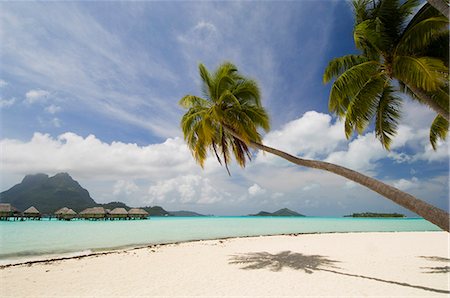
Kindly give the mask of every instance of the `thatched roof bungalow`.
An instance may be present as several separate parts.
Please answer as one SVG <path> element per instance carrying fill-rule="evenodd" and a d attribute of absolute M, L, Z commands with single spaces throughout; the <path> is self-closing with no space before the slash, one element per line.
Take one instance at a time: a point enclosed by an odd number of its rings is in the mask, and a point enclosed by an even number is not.
<path fill-rule="evenodd" d="M 148 214 L 149 213 L 144 210 L 139 208 L 131 208 L 128 212 L 128 216 L 131 218 L 138 218 L 143 219 L 147 218 Z"/>
<path fill-rule="evenodd" d="M 108 217 L 115 219 L 116 218 L 127 218 L 128 214 L 128 213 L 125 208 L 115 208 L 108 213 Z"/>
<path fill-rule="evenodd" d="M 39 218 L 41 217 L 41 213 L 33 206 L 31 206 L 23 212 L 24 217 L 33 218 Z"/>
<path fill-rule="evenodd" d="M 74 218 L 75 216 L 76 218 L 77 213 L 73 210 L 67 207 L 63 207 L 55 212 L 56 217 L 59 219 L 69 220 Z"/>
<path fill-rule="evenodd" d="M 9 217 L 15 216 L 14 215 L 14 213 L 16 209 L 8 203 L 0 203 L 0 218 L 5 219 Z"/>
<path fill-rule="evenodd" d="M 61 215 L 62 215 L 68 211 L 69 209 L 68 207 L 64 207 L 59 209 L 54 213 L 57 218 L 61 217 Z"/>
<path fill-rule="evenodd" d="M 92 219 L 104 219 L 106 216 L 106 210 L 102 207 L 91 207 L 93 208 L 88 208 L 80 212 L 79 215 L 81 218 Z"/>
<path fill-rule="evenodd" d="M 65 220 L 70 220 L 76 217 L 77 215 L 77 214 L 74 210 L 70 209 L 68 209 L 65 213 L 61 215 L 61 218 Z"/>

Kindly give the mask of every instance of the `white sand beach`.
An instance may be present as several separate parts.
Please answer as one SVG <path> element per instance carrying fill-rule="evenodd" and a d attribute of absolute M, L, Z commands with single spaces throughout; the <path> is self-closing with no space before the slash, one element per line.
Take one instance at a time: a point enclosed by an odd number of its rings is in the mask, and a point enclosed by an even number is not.
<path fill-rule="evenodd" d="M 445 232 L 399 232 L 395 233 L 360 233 L 310 234 L 291 236 L 271 236 L 190 242 L 135 249 L 79 258 L 7 267 L 0 268 L 0 297 L 60 297 L 64 296 L 81 297 L 133 297 L 137 296 L 158 297 L 189 297 L 193 296 L 212 297 L 331 297 L 406 297 L 450 296 L 449 234 Z"/>

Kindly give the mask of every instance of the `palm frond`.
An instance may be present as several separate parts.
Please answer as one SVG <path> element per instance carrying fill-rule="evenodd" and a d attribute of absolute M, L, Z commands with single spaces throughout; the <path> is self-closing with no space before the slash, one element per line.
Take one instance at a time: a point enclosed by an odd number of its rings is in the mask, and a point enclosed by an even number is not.
<path fill-rule="evenodd" d="M 379 101 L 379 96 L 383 91 L 385 83 L 385 78 L 381 77 L 376 77 L 369 80 L 356 96 L 351 101 L 345 115 L 345 129 L 346 137 L 350 138 L 353 132 L 353 131 L 357 131 L 359 135 L 363 133 L 376 113 Z"/>
<path fill-rule="evenodd" d="M 449 128 L 449 124 L 447 120 L 441 116 L 439 114 L 434 120 L 431 125 L 430 130 L 430 142 L 434 150 L 438 149 L 437 148 L 437 143 L 439 139 L 444 140 L 446 139 L 448 132 Z"/>
<path fill-rule="evenodd" d="M 425 19 L 413 26 L 403 33 L 402 37 L 398 43 L 396 51 L 399 55 L 406 55 L 416 53 L 422 51 L 426 48 L 435 40 L 442 36 L 448 36 L 448 27 L 449 21 L 447 17 L 441 16 L 433 17 Z"/>
<path fill-rule="evenodd" d="M 407 16 L 413 14 L 415 9 L 419 6 L 421 1 L 419 0 L 408 0 L 401 4 L 399 8 L 401 14 Z"/>
<path fill-rule="evenodd" d="M 386 86 L 383 91 L 380 97 L 377 110 L 375 126 L 375 133 L 378 138 L 385 149 L 389 150 L 392 139 L 396 134 L 400 117 L 401 99 L 395 95 L 393 88 L 390 86 Z"/>
<path fill-rule="evenodd" d="M 353 32 L 355 45 L 357 48 L 366 52 L 368 51 L 371 52 L 375 51 L 376 52 L 381 53 L 384 46 L 387 43 L 386 38 L 379 34 L 380 29 L 378 28 L 383 25 L 375 19 L 368 19 L 356 25 Z"/>
<path fill-rule="evenodd" d="M 213 84 L 212 80 L 211 75 L 205 66 L 201 63 L 199 65 L 199 73 L 202 80 L 202 91 L 205 97 L 207 97 L 211 98 L 213 95 L 214 90 L 213 88 Z"/>
<path fill-rule="evenodd" d="M 238 81 L 237 81 L 234 87 L 231 91 L 234 96 L 239 99 L 239 100 L 242 104 L 248 102 L 254 104 L 258 106 L 261 106 L 261 100 L 260 102 L 261 94 L 261 93 L 257 84 L 256 81 L 249 79 L 243 79 Z"/>
<path fill-rule="evenodd" d="M 210 106 L 210 102 L 208 100 L 192 95 L 186 95 L 179 101 L 179 105 L 182 107 L 187 109 L 192 107 L 199 106 L 206 107 Z"/>
<path fill-rule="evenodd" d="M 448 77 L 448 68 L 443 64 L 442 60 L 434 58 L 428 57 L 398 56 L 394 59 L 393 68 L 393 72 L 396 78 L 404 82 L 413 86 L 417 86 L 425 91 L 436 91 L 440 86 L 444 85 Z"/>
<path fill-rule="evenodd" d="M 343 73 L 336 79 L 332 86 L 329 98 L 329 109 L 341 117 L 343 117 L 347 108 L 350 98 L 353 98 L 364 86 L 379 70 L 379 63 L 376 61 L 369 61 L 354 66 Z"/>
<path fill-rule="evenodd" d="M 355 16 L 355 24 L 358 24 L 370 18 L 370 14 L 368 9 L 368 5 L 373 1 L 371 0 L 353 0 L 352 3 L 353 8 Z"/>
<path fill-rule="evenodd" d="M 432 17 L 441 16 L 440 12 L 428 3 L 425 3 L 413 17 L 409 22 L 405 29 L 404 28 L 405 33 L 407 31 L 418 23 L 428 18 Z"/>
<path fill-rule="evenodd" d="M 327 83 L 334 78 L 340 75 L 344 72 L 352 67 L 370 60 L 366 57 L 361 55 L 347 55 L 340 57 L 336 58 L 330 61 L 324 73 L 323 78 L 323 83 Z"/>
<path fill-rule="evenodd" d="M 244 167 L 247 159 L 252 158 L 247 144 L 251 141 L 261 142 L 261 136 L 257 130 L 261 128 L 268 131 L 270 127 L 268 114 L 261 105 L 259 88 L 256 82 L 241 75 L 233 64 L 228 62 L 219 66 L 212 75 L 201 63 L 198 67 L 203 82 L 206 98 L 189 95 L 184 96 L 179 103 L 183 108 L 187 109 L 181 120 L 181 126 L 185 140 L 191 152 L 197 163 L 203 166 L 209 152 L 215 155 L 219 163 L 225 166 L 226 170 L 230 173 L 228 165 L 232 161 L 231 156 L 234 155 L 238 164 Z M 233 129 L 233 136 L 228 130 Z M 235 134 L 239 135 L 240 139 L 236 138 Z"/>

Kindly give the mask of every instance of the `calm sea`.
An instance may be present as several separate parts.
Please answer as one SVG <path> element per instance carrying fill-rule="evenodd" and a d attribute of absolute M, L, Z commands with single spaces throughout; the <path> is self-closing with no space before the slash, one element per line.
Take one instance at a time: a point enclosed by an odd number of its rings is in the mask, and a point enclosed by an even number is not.
<path fill-rule="evenodd" d="M 106 250 L 148 244 L 158 244 L 192 240 L 223 238 L 227 237 L 269 235 L 295 233 L 338 232 L 360 232 L 369 231 L 373 232 L 392 231 L 440 231 L 438 227 L 422 219 L 417 218 L 395 219 L 350 218 L 296 217 L 207 217 L 153 217 L 148 220 L 122 221 L 86 221 L 82 220 L 66 221 L 49 220 L 16 222 L 12 221 L 0 221 L 0 263 L 7 263 L 11 260 L 30 259 L 44 255 L 59 255 Z"/>

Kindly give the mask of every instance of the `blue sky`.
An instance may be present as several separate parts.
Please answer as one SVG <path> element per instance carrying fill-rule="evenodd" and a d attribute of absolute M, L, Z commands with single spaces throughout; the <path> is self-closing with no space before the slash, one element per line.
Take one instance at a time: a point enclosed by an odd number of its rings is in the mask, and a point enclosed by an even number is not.
<path fill-rule="evenodd" d="M 242 72 L 258 81 L 263 93 L 263 103 L 271 116 L 272 131 L 264 137 L 264 142 L 297 155 L 338 163 L 373 176 L 448 210 L 448 142 L 442 143 L 435 153 L 428 144 L 428 128 L 433 118 L 432 111 L 405 98 L 403 119 L 391 152 L 383 150 L 370 130 L 349 140 L 345 139 L 342 123 L 328 113 L 327 102 L 330 86 L 322 83 L 322 73 L 330 59 L 356 51 L 352 39 L 352 10 L 346 1 L 178 2 L 87 2 L 1 3 L 0 54 L 1 164 L 1 189 L 5 190 L 20 181 L 24 174 L 42 172 L 52 174 L 63 171 L 68 172 L 90 191 L 92 197 L 98 202 L 123 201 L 133 206 L 160 205 L 169 210 L 186 209 L 221 215 L 246 214 L 261 210 L 273 211 L 285 207 L 310 215 L 339 215 L 360 211 L 405 211 L 378 195 L 330 174 L 296 167 L 275 158 L 255 152 L 254 161 L 244 170 L 233 165 L 231 177 L 211 158 L 203 171 L 195 164 L 183 141 L 179 124 L 183 111 L 176 103 L 185 94 L 201 95 L 197 66 L 200 61 L 212 70 L 223 61 L 233 61 Z"/>

